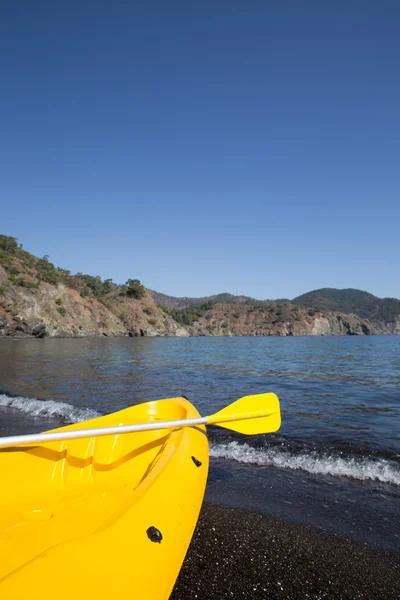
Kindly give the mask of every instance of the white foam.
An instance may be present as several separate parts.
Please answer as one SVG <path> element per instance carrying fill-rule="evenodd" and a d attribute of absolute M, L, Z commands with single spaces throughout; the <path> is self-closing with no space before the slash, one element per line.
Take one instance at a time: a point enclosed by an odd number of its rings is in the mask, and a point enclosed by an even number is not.
<path fill-rule="evenodd" d="M 101 414 L 94 410 L 86 408 L 79 408 L 67 403 L 52 401 L 53 400 L 43 401 L 31 398 L 21 397 L 10 397 L 0 393 L 0 407 L 8 407 L 33 416 L 57 419 L 71 423 L 75 423 L 99 417 Z"/>
<path fill-rule="evenodd" d="M 235 441 L 222 444 L 210 444 L 210 457 L 221 458 L 233 460 L 240 462 L 287 469 L 300 469 L 310 473 L 353 478 L 360 480 L 374 480 L 400 486 L 400 469 L 384 459 L 379 460 L 348 458 L 333 456 L 319 456 L 315 453 L 301 453 L 294 456 L 288 451 L 276 448 L 262 449 L 256 449 L 245 443 L 241 444 Z"/>

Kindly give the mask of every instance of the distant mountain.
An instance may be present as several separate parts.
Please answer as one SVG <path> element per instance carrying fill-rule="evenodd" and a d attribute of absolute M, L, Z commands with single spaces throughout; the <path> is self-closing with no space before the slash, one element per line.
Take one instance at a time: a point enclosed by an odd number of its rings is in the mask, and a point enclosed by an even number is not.
<path fill-rule="evenodd" d="M 321 312 L 332 311 L 348 314 L 353 314 L 365 319 L 378 323 L 378 329 L 382 324 L 391 326 L 400 320 L 400 300 L 393 298 L 386 298 L 382 299 L 362 290 L 350 289 L 323 288 L 306 293 L 293 299 L 260 300 L 247 296 L 237 296 L 229 293 L 225 293 L 197 298 L 189 297 L 175 297 L 149 290 L 155 303 L 170 310 L 174 318 L 180 321 L 180 311 L 185 319 L 186 311 L 191 307 L 198 307 L 199 311 L 204 311 L 208 304 L 240 304 L 263 307 L 279 304 L 290 304 Z"/>
<path fill-rule="evenodd" d="M 15 237 L 0 235 L 0 337 L 151 336 L 263 336 L 400 334 L 400 300 L 391 298 L 381 299 L 360 290 L 321 289 L 300 296 L 293 300 L 261 300 L 225 293 L 198 298 L 177 298 L 146 289 L 138 279 L 130 279 L 123 285 L 117 285 L 109 279 L 82 273 L 72 274 L 67 270 L 55 266 L 47 256 L 39 258 L 24 250 Z"/>
<path fill-rule="evenodd" d="M 348 314 L 355 314 L 363 318 L 382 321 L 386 323 L 394 322 L 400 314 L 400 300 L 393 298 L 379 298 L 367 292 L 351 288 L 347 289 L 325 288 L 312 291 L 299 296 L 293 299 L 292 303 L 303 306 L 310 307 L 316 310 L 330 310 L 337 311 Z"/>
<path fill-rule="evenodd" d="M 235 304 L 258 303 L 268 303 L 271 301 L 262 301 L 256 300 L 248 296 L 238 296 L 228 293 L 222 293 L 215 295 L 200 297 L 176 297 L 157 292 L 153 290 L 148 290 L 155 303 L 170 309 L 183 309 L 195 305 L 209 303 L 231 303 Z"/>

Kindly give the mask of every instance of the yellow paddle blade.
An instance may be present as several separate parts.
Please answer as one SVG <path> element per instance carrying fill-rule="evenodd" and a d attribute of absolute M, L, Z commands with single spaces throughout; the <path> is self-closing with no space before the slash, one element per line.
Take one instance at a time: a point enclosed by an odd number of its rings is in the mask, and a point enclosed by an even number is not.
<path fill-rule="evenodd" d="M 208 417 L 208 424 L 214 424 L 244 434 L 252 435 L 278 431 L 281 424 L 280 407 L 278 397 L 272 393 L 247 396 L 243 397 L 213 415 Z"/>

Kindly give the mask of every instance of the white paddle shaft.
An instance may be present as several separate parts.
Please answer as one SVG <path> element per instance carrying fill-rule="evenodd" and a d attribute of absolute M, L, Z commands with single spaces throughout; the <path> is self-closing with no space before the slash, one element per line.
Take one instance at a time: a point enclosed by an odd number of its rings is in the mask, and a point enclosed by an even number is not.
<path fill-rule="evenodd" d="M 5 447 L 25 445 L 55 441 L 93 437 L 129 433 L 134 432 L 155 430 L 204 424 L 208 423 L 208 417 L 199 417 L 197 418 L 153 422 L 97 428 L 76 430 L 76 431 L 53 432 L 40 434 L 34 434 L 10 436 L 0 438 L 0 448 Z"/>

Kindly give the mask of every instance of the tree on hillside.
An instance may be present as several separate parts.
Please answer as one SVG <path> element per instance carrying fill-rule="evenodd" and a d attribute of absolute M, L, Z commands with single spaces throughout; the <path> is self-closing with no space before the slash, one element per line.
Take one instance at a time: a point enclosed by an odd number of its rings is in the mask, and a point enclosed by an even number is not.
<path fill-rule="evenodd" d="M 127 295 L 136 299 L 140 299 L 144 296 L 146 291 L 145 288 L 138 279 L 128 279 L 126 282 L 127 289 L 126 291 Z"/>
<path fill-rule="evenodd" d="M 105 294 L 113 290 L 114 286 L 112 278 L 108 278 L 103 281 L 103 294 Z"/>
<path fill-rule="evenodd" d="M 55 285 L 60 281 L 60 276 L 55 267 L 54 264 L 49 261 L 49 257 L 50 256 L 46 255 L 42 258 L 37 260 L 35 267 L 39 281 L 43 281 Z"/>
<path fill-rule="evenodd" d="M 90 291 L 94 297 L 99 299 L 113 289 L 113 283 L 111 278 L 102 281 L 101 276 L 93 276 L 79 272 L 78 272 L 75 277 L 85 284 Z"/>
<path fill-rule="evenodd" d="M 0 249 L 10 253 L 14 253 L 18 248 L 18 243 L 16 238 L 10 236 L 0 235 Z"/>
<path fill-rule="evenodd" d="M 193 325 L 194 322 L 199 320 L 205 314 L 207 319 L 212 317 L 211 313 L 208 312 L 216 303 L 211 301 L 189 306 L 182 309 L 168 309 L 167 307 L 161 306 L 162 310 L 171 316 L 179 323 L 186 325 Z M 207 313 L 211 316 L 209 316 L 205 313 Z"/>

